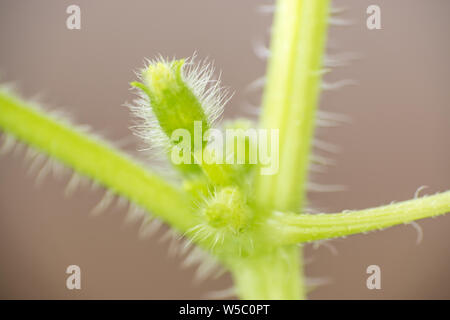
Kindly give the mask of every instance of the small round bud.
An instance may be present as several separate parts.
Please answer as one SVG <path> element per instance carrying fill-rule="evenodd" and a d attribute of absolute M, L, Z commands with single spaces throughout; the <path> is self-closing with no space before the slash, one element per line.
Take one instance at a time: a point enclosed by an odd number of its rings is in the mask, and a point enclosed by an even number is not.
<path fill-rule="evenodd" d="M 246 228 L 251 217 L 251 211 L 246 203 L 245 198 L 239 190 L 239 189 L 232 187 L 225 187 L 217 192 L 213 199 L 209 201 L 208 205 L 203 211 L 209 225 L 215 228 L 227 228 L 235 232 L 241 232 Z"/>

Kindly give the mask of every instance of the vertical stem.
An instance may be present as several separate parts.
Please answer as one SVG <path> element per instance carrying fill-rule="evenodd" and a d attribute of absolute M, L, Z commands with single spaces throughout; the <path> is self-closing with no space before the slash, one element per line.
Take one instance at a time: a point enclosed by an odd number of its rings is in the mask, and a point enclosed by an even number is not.
<path fill-rule="evenodd" d="M 301 278 L 298 276 L 300 267 L 299 251 L 297 246 L 287 246 L 285 247 L 279 247 L 247 257 L 233 264 L 232 268 L 234 281 L 236 284 L 238 296 L 242 299 L 246 299 L 250 300 L 257 299 L 267 299 L 272 300 L 276 299 L 291 300 L 296 300 L 305 297 L 304 286 L 301 285 Z"/>
<path fill-rule="evenodd" d="M 259 176 L 257 180 L 257 199 L 261 205 L 279 210 L 298 210 L 304 205 L 306 179 L 317 105 L 319 92 L 322 59 L 326 37 L 327 22 L 329 11 L 329 0 L 278 0 L 276 10 L 271 50 L 271 57 L 269 62 L 266 87 L 263 99 L 263 112 L 261 120 L 261 127 L 271 129 L 279 129 L 280 142 L 280 168 L 278 173 L 274 175 Z"/>
<path fill-rule="evenodd" d="M 273 175 L 259 175 L 256 179 L 256 203 L 263 210 L 272 210 L 301 211 L 305 200 L 305 187 L 319 92 L 322 58 L 325 45 L 329 7 L 329 0 L 277 0 L 272 36 L 271 53 L 268 69 L 266 86 L 263 100 L 262 129 L 279 129 L 279 172 Z M 272 248 L 255 257 L 249 257 L 235 270 L 234 275 L 239 293 L 244 298 L 305 299 L 305 291 L 301 251 L 295 246 Z"/>

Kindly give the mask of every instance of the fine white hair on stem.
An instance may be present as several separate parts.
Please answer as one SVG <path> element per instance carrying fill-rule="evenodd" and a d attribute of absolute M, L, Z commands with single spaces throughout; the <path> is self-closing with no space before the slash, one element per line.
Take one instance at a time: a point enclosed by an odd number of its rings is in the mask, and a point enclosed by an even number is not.
<path fill-rule="evenodd" d="M 35 182 L 36 186 L 40 186 L 43 182 L 44 178 L 52 171 L 52 159 L 48 158 L 46 158 L 43 165 L 39 170 L 35 179 Z"/>
<path fill-rule="evenodd" d="M 270 57 L 270 49 L 260 40 L 253 42 L 253 50 L 256 56 L 261 59 L 264 60 L 265 60 Z"/>
<path fill-rule="evenodd" d="M 330 240 L 318 240 L 320 241 L 315 241 L 313 244 L 313 248 L 316 250 L 320 247 L 322 246 L 328 249 L 331 253 L 334 256 L 338 255 L 338 252 L 335 246 L 330 243 Z"/>
<path fill-rule="evenodd" d="M 423 231 L 421 227 L 416 221 L 413 221 L 409 223 L 409 224 L 414 227 L 414 228 L 417 232 L 417 236 L 416 243 L 417 245 L 421 243 L 423 239 Z"/>
<path fill-rule="evenodd" d="M 265 0 L 259 2 L 263 2 L 256 7 L 257 12 L 261 13 L 262 14 L 273 14 L 276 8 L 275 1 L 273 0 L 269 0 L 263 1 Z"/>
<path fill-rule="evenodd" d="M 11 151 L 13 156 L 18 156 L 22 155 L 27 148 L 27 146 L 19 141 L 15 144 L 15 145 L 12 151 Z"/>
<path fill-rule="evenodd" d="M 104 195 L 98 204 L 92 209 L 91 214 L 96 215 L 97 215 L 103 212 L 111 205 L 114 200 L 115 195 L 114 194 L 112 191 L 108 190 L 106 190 Z"/>
<path fill-rule="evenodd" d="M 146 215 L 146 212 L 142 208 L 135 204 L 131 202 L 129 202 L 129 207 L 126 214 L 125 223 L 128 224 L 136 223 L 136 222 L 144 219 Z"/>
<path fill-rule="evenodd" d="M 221 72 L 215 80 L 213 77 L 215 70 L 212 62 L 208 62 L 208 59 L 201 60 L 197 63 L 194 61 L 196 56 L 195 53 L 192 57 L 187 59 L 182 69 L 183 77 L 187 85 L 189 86 L 200 102 L 211 126 L 219 119 L 223 112 L 224 107 L 232 97 L 233 94 L 229 92 L 229 90 L 221 85 Z"/>
<path fill-rule="evenodd" d="M 64 195 L 67 196 L 67 197 L 72 195 L 75 191 L 78 186 L 79 186 L 81 178 L 80 175 L 74 172 L 73 172 L 64 190 Z"/>
<path fill-rule="evenodd" d="M 194 265 L 198 266 L 194 277 L 194 281 L 198 283 L 202 280 L 204 280 L 208 277 L 219 272 L 218 275 L 222 274 L 220 266 L 217 261 L 209 254 L 200 248 L 195 246 L 187 255 L 182 263 L 182 267 L 185 268 L 190 267 Z"/>
<path fill-rule="evenodd" d="M 190 239 L 182 237 L 181 239 L 182 243 L 179 249 L 180 254 L 183 255 L 187 254 L 188 251 L 192 249 L 193 245 L 192 241 L 190 241 Z"/>
<path fill-rule="evenodd" d="M 194 246 L 192 249 L 185 258 L 182 263 L 182 267 L 186 268 L 198 263 L 203 259 L 204 259 L 207 254 L 202 250 L 198 247 Z"/>
<path fill-rule="evenodd" d="M 7 134 L 4 134 L 0 148 L 0 155 L 2 155 L 10 152 L 13 150 L 17 143 L 16 139 L 12 136 Z"/>
<path fill-rule="evenodd" d="M 169 228 L 170 229 L 167 229 L 163 235 L 159 240 L 160 243 L 168 242 L 169 243 L 168 254 L 170 257 L 175 257 L 177 254 L 182 252 L 181 247 L 182 249 L 183 245 L 181 242 L 182 237 L 179 233 L 174 230 Z"/>
<path fill-rule="evenodd" d="M 273 4 L 262 4 L 257 7 L 257 11 L 262 14 L 273 14 L 275 10 L 275 5 Z"/>
<path fill-rule="evenodd" d="M 14 157 L 22 156 L 24 165 L 28 167 L 27 171 L 27 175 L 37 175 L 34 182 L 36 186 L 40 186 L 46 176 L 50 174 L 58 178 L 61 173 L 63 166 L 57 161 L 38 151 L 34 148 L 26 145 L 9 134 L 3 133 L 0 138 L 0 156 L 9 153 Z"/>
<path fill-rule="evenodd" d="M 329 68 L 348 66 L 350 63 L 360 58 L 360 55 L 356 53 L 352 52 L 344 52 L 346 53 L 335 54 L 329 55 L 331 54 L 325 54 L 323 59 L 323 63 L 324 67 Z"/>
<path fill-rule="evenodd" d="M 336 163 L 337 162 L 333 159 L 328 158 L 317 154 L 315 153 L 311 155 L 311 161 L 316 164 L 328 166 L 326 165 L 335 165 Z"/>
<path fill-rule="evenodd" d="M 233 286 L 225 289 L 212 291 L 210 292 L 205 295 L 205 298 L 210 299 L 225 299 L 235 297 L 237 296 L 237 292 L 235 287 Z"/>
<path fill-rule="evenodd" d="M 149 154 L 156 159 L 162 160 L 169 150 L 169 138 L 164 133 L 151 107 L 151 104 L 148 95 L 136 88 L 131 88 L 139 98 L 133 100 L 132 103 L 125 103 L 124 106 L 128 108 L 134 117 L 132 120 L 132 125 L 129 127 L 133 134 L 140 138 L 144 143 L 145 147 L 138 151 L 158 150 L 162 151 L 161 153 L 155 152 Z M 154 60 L 144 59 L 144 67 L 134 73 L 140 81 L 143 81 L 142 74 L 150 65 L 160 63 L 166 63 L 170 60 L 164 57 L 160 54 Z"/>
<path fill-rule="evenodd" d="M 331 16 L 328 21 L 328 23 L 332 26 L 350 26 L 354 24 L 354 22 L 348 19 L 345 19 Z"/>
<path fill-rule="evenodd" d="M 330 112 L 328 111 L 318 110 L 317 113 L 317 117 L 322 120 L 338 122 L 346 123 L 350 123 L 351 122 L 351 118 L 349 116 L 342 114 Z"/>
<path fill-rule="evenodd" d="M 338 153 L 340 150 L 340 148 L 334 144 L 323 141 L 316 138 L 314 138 L 313 143 L 314 146 L 319 149 L 330 153 Z"/>
<path fill-rule="evenodd" d="M 116 205 L 119 209 L 126 208 L 129 203 L 128 199 L 126 199 L 126 198 L 119 195 L 118 195 L 116 199 Z"/>
<path fill-rule="evenodd" d="M 310 277 L 306 277 L 305 279 L 305 283 L 308 292 L 312 291 L 317 288 L 321 286 L 327 285 L 331 283 L 332 282 L 330 278 L 322 277 L 316 277 L 314 278 Z"/>
<path fill-rule="evenodd" d="M 194 281 L 198 282 L 206 280 L 209 277 L 218 272 L 218 270 L 222 268 L 221 267 L 217 260 L 212 256 L 208 254 L 201 260 L 199 265 L 198 266 L 194 277 Z"/>
<path fill-rule="evenodd" d="M 310 163 L 309 165 L 309 169 L 311 172 L 318 173 L 323 173 L 327 172 L 326 167 L 322 165 L 314 163 Z"/>
<path fill-rule="evenodd" d="M 249 84 L 247 86 L 246 90 L 248 91 L 252 91 L 256 90 L 261 89 L 265 86 L 266 81 L 266 77 L 264 76 L 262 77 L 260 77 L 254 80 Z"/>
<path fill-rule="evenodd" d="M 33 159 L 39 155 L 39 153 L 36 149 L 29 147 L 25 152 L 24 158 L 24 162 L 27 166 L 28 165 L 33 161 Z"/>
<path fill-rule="evenodd" d="M 331 112 L 323 110 L 318 109 L 316 112 L 316 116 L 315 123 L 318 129 L 323 128 L 330 128 L 337 127 L 343 124 L 344 123 L 351 123 L 351 119 L 349 116 L 339 113 Z M 327 85 L 322 82 L 321 86 Z M 317 132 L 315 134 L 317 135 L 321 132 Z"/>
<path fill-rule="evenodd" d="M 320 184 L 308 181 L 307 186 L 308 191 L 313 192 L 336 192 L 345 191 L 346 189 L 346 187 L 342 185 L 328 185 Z"/>
<path fill-rule="evenodd" d="M 148 215 L 147 214 L 144 218 L 138 231 L 138 236 L 140 239 L 144 239 L 149 237 L 155 233 L 162 225 L 162 222 L 158 219 L 152 217 Z"/>
<path fill-rule="evenodd" d="M 340 80 L 335 82 L 329 83 L 322 81 L 321 86 L 322 89 L 325 90 L 336 90 L 344 87 L 350 85 L 356 85 L 357 83 L 356 81 L 348 79 L 344 79 L 346 80 Z"/>
<path fill-rule="evenodd" d="M 39 168 L 41 168 L 46 159 L 46 157 L 44 154 L 40 153 L 35 157 L 33 158 L 28 168 L 27 173 L 29 176 L 36 174 L 37 171 L 38 173 Z"/>
<path fill-rule="evenodd" d="M 322 128 L 330 128 L 338 126 L 339 125 L 335 122 L 320 119 L 316 119 L 316 123 L 317 127 Z"/>
<path fill-rule="evenodd" d="M 162 150 L 166 154 L 169 150 L 169 139 L 163 132 L 150 106 L 150 100 L 143 92 L 137 91 L 140 98 L 133 100 L 133 104 L 125 104 L 129 109 L 136 119 L 132 120 L 134 124 L 130 126 L 131 131 L 145 143 L 146 148 L 141 149 L 140 151 L 145 151 L 156 148 Z M 151 154 L 155 156 L 155 153 Z M 158 154 L 156 155 L 160 156 L 162 155 Z"/>
<path fill-rule="evenodd" d="M 420 192 L 424 190 L 425 189 L 429 188 L 428 186 L 424 185 L 421 186 L 415 191 L 414 195 L 414 199 L 416 199 L 420 197 Z"/>
<path fill-rule="evenodd" d="M 255 105 L 247 101 L 244 101 L 242 104 L 242 108 L 241 108 L 244 113 L 249 115 L 252 116 L 259 116 L 261 112 L 261 108 L 259 105 Z"/>
<path fill-rule="evenodd" d="M 330 10 L 330 14 L 335 15 L 337 15 L 343 13 L 349 9 L 345 7 L 338 7 L 332 6 Z"/>

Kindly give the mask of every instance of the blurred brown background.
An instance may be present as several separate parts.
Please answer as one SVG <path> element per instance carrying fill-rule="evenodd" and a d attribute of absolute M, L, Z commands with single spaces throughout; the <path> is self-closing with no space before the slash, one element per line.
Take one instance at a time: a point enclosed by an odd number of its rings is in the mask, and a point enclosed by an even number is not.
<path fill-rule="evenodd" d="M 133 71 L 142 66 L 143 58 L 157 55 L 185 57 L 197 51 L 199 57 L 211 57 L 223 74 L 223 83 L 237 92 L 225 111 L 225 117 L 253 116 L 249 105 L 258 105 L 261 92 L 245 90 L 250 83 L 264 74 L 266 62 L 256 57 L 253 49 L 267 42 L 271 15 L 259 13 L 258 7 L 271 1 L 210 0 L 92 1 L 26 1 L 0 0 L 0 68 L 3 81 L 14 82 L 25 97 L 41 96 L 40 101 L 53 108 L 67 110 L 77 123 L 89 125 L 108 140 L 127 142 L 123 148 L 133 153 L 139 144 L 129 131 L 130 117 L 123 103 L 134 99 L 127 83 L 135 78 Z M 355 53 L 361 57 L 348 66 L 335 69 L 324 78 L 329 82 L 351 78 L 359 84 L 322 93 L 321 109 L 350 116 L 353 121 L 336 128 L 319 129 L 317 137 L 341 147 L 340 153 L 330 156 L 337 162 L 325 174 L 312 174 L 313 181 L 324 184 L 343 184 L 347 191 L 334 193 L 310 193 L 311 205 L 327 212 L 368 207 L 411 198 L 420 185 L 430 186 L 422 193 L 432 193 L 450 188 L 450 121 L 448 80 L 450 76 L 449 1 L 445 0 L 369 0 L 336 0 L 335 6 L 349 9 L 339 17 L 353 21 L 352 25 L 331 28 L 328 54 Z M 229 288 L 231 281 L 228 275 L 196 284 L 192 281 L 195 268 L 182 269 L 182 257 L 168 257 L 168 244 L 159 242 L 165 228 L 144 241 L 137 237 L 138 225 L 124 225 L 125 210 L 114 206 L 98 218 L 89 214 L 103 194 L 80 187 L 70 199 L 63 197 L 68 175 L 61 179 L 47 178 L 42 185 L 35 187 L 35 175 L 28 176 L 22 153 L 0 156 L 0 298 L 84 298 L 205 299 L 211 291 Z M 450 216 L 419 221 L 424 233 L 423 241 L 416 245 L 417 231 L 411 226 L 400 226 L 381 232 L 354 236 L 329 242 L 337 251 L 336 256 L 325 246 L 306 245 L 307 277 L 328 279 L 329 283 L 310 293 L 310 299 L 421 299 L 450 299 Z M 370 31 L 365 27 L 366 9 L 371 4 L 381 5 L 383 30 Z M 80 265 L 82 272 L 82 290 L 67 291 L 65 268 L 71 264 Z M 365 269 L 372 264 L 380 265 L 382 274 L 382 290 L 367 290 Z M 77 3 L 81 8 L 81 30 L 66 30 L 66 6 Z"/>

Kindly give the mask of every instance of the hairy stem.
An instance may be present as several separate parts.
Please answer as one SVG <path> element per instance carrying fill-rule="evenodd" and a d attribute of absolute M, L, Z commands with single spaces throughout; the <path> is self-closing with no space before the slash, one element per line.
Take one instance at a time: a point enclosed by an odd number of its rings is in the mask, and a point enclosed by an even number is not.
<path fill-rule="evenodd" d="M 287 247 L 277 248 L 275 250 L 266 252 L 260 255 L 256 254 L 244 259 L 234 261 L 232 268 L 233 272 L 233 277 L 237 287 L 237 293 L 241 299 L 278 299 L 293 300 L 305 296 L 304 287 L 300 282 L 301 278 L 298 277 L 298 273 L 301 267 L 299 256 L 300 252 L 297 246 L 291 246 Z"/>
<path fill-rule="evenodd" d="M 61 119 L 54 118 L 42 112 L 4 90 L 0 88 L 0 129 L 32 147 L 61 162 L 75 171 L 96 181 L 116 194 L 124 197 L 151 212 L 183 233 L 195 225 L 191 209 L 190 199 L 182 192 L 142 166 L 134 161 L 129 157 L 103 142 L 64 123 Z"/>
<path fill-rule="evenodd" d="M 263 112 L 261 122 L 263 128 L 279 129 L 280 171 L 274 175 L 259 176 L 257 182 L 257 198 L 261 205 L 266 206 L 279 210 L 298 210 L 304 205 L 305 189 L 311 144 L 315 120 L 315 112 L 317 107 L 323 54 L 329 10 L 329 0 L 278 0 L 275 18 L 270 62 L 268 68 L 267 83 L 263 100 Z"/>
<path fill-rule="evenodd" d="M 273 240 L 281 244 L 288 244 L 334 238 L 360 233 L 367 232 L 410 222 L 420 219 L 441 215 L 450 212 L 450 191 L 432 195 L 379 207 L 362 210 L 331 214 L 288 214 L 282 213 L 274 214 L 273 218 L 269 220 L 271 227 L 270 232 L 273 236 Z"/>
<path fill-rule="evenodd" d="M 263 112 L 261 122 L 261 128 L 279 130 L 280 171 L 273 175 L 261 175 L 256 177 L 256 204 L 261 208 L 272 210 L 293 211 L 300 210 L 304 203 L 306 179 L 319 90 L 321 64 L 325 41 L 329 8 L 329 0 L 277 0 L 272 36 L 271 53 L 263 102 Z M 233 273 L 239 292 L 244 298 L 305 299 L 305 289 L 302 265 L 302 254 L 297 246 L 270 248 L 265 254 L 269 257 L 278 257 L 263 260 L 258 257 L 247 257 Z"/>

